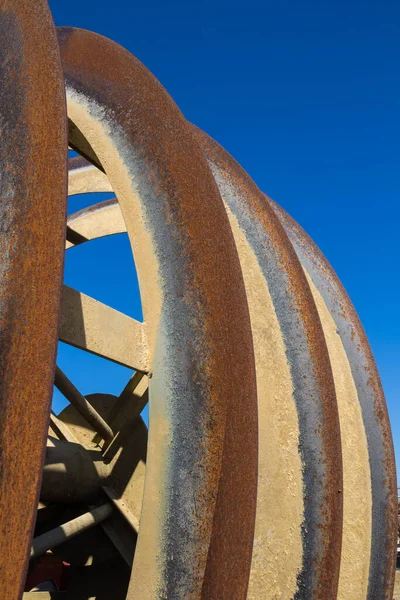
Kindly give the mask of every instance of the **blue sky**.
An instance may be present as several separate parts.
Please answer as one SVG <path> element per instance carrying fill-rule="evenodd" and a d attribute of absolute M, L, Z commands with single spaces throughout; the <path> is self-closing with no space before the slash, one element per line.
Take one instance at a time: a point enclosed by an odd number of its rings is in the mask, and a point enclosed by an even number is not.
<path fill-rule="evenodd" d="M 148 2 L 88 0 L 49 1 L 56 24 L 80 27 L 96 31 L 119 42 L 139 58 L 165 86 L 186 117 L 219 141 L 242 165 L 261 188 L 285 208 L 315 240 L 337 272 L 354 303 L 364 325 L 382 377 L 391 418 L 398 464 L 400 464 L 400 406 L 398 401 L 400 361 L 399 270 L 398 230 L 400 218 L 400 145 L 400 4 L 398 0 L 302 2 L 295 0 L 267 1 L 206 0 L 195 2 Z M 69 252 L 66 265 L 66 282 L 135 317 L 140 318 L 137 284 L 127 240 L 122 237 L 99 241 Z M 130 374 L 126 369 L 61 346 L 58 360 L 83 393 L 103 391 L 119 394 Z M 70 213 L 90 202 L 90 197 L 76 198 L 70 200 Z M 62 402 L 57 395 L 55 405 L 58 409 Z"/>

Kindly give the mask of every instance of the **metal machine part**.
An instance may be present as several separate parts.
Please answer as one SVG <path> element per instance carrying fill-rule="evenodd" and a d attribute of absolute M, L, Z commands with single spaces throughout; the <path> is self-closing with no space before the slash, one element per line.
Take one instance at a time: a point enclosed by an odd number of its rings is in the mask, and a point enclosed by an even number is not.
<path fill-rule="evenodd" d="M 371 351 L 354 309 L 332 269 L 311 240 L 281 208 L 263 194 L 245 172 L 217 143 L 187 122 L 165 90 L 137 59 L 112 41 L 91 32 L 67 28 L 54 29 L 45 0 L 17 0 L 12 4 L 0 0 L 2 47 L 7 60 L 0 62 L 2 139 L 0 169 L 3 190 L 0 285 L 1 370 L 0 497 L 2 598 L 21 599 L 26 575 L 51 556 L 68 565 L 68 581 L 58 592 L 25 590 L 24 599 L 46 597 L 135 599 L 208 600 L 391 600 L 395 566 L 397 503 L 393 447 L 384 397 Z M 63 253 L 104 236 L 128 233 L 138 273 L 144 319 L 141 323 L 62 283 Z M 55 364 L 56 339 L 130 368 L 134 372 L 119 396 L 99 392 L 85 397 Z M 80 154 L 68 162 L 68 193 L 114 192 L 115 199 L 94 205 L 65 219 L 68 145 Z M 49 414 L 52 381 L 71 403 L 60 415 Z M 139 415 L 149 401 L 149 431 Z"/>

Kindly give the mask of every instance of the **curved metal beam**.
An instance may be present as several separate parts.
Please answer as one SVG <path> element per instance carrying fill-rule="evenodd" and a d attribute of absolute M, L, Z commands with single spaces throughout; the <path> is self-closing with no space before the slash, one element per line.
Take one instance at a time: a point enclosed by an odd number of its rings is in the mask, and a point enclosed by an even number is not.
<path fill-rule="evenodd" d="M 371 598 L 391 598 L 395 565 L 395 547 L 397 512 L 395 470 L 389 420 L 378 373 L 364 333 L 351 303 L 329 264 L 305 233 L 281 208 L 268 199 L 286 231 L 305 271 L 303 286 L 311 291 L 322 323 L 334 377 L 339 411 L 343 449 L 345 500 L 341 564 L 338 594 L 340 600 Z M 257 226 L 263 227 L 268 238 L 280 238 L 280 234 L 271 235 L 271 212 L 249 179 L 224 150 L 202 133 L 197 132 L 207 152 L 213 154 L 210 164 L 224 198 L 241 257 L 251 312 L 251 287 L 255 285 L 253 271 L 258 268 L 250 264 L 244 255 L 242 233 L 259 259 L 268 245 L 257 232 Z M 121 232 L 125 229 L 117 201 L 108 201 L 72 217 L 71 224 L 78 232 L 83 231 L 91 238 Z M 81 180 L 82 187 L 91 188 L 90 173 L 98 170 L 88 166 L 86 174 Z M 269 274 L 269 288 L 277 289 L 276 281 Z M 259 322 L 253 329 L 253 337 L 257 338 L 261 326 Z M 260 440 L 261 457 L 268 455 Z M 265 260 L 271 272 L 270 257 L 266 255 Z M 263 212 L 267 219 L 269 230 L 263 223 Z M 259 396 L 263 385 L 258 377 Z M 293 256 L 287 263 L 293 265 Z"/>
<path fill-rule="evenodd" d="M 161 595 L 173 598 L 221 598 L 220 587 L 224 583 L 224 598 L 246 599 L 253 541 L 257 469 L 257 435 L 255 373 L 251 331 L 245 291 L 233 238 L 221 199 L 200 148 L 194 141 L 188 124 L 163 88 L 139 61 L 115 43 L 85 31 L 60 28 L 59 39 L 66 81 L 69 117 L 100 161 L 119 200 L 137 266 L 153 364 L 149 387 L 151 427 L 142 517 L 129 594 L 136 597 L 139 589 L 142 600 L 157 598 Z M 241 543 L 237 544 L 237 527 L 241 530 Z"/>
<path fill-rule="evenodd" d="M 347 355 L 357 392 L 364 425 L 370 470 L 372 502 L 371 545 L 369 574 L 364 574 L 368 585 L 367 600 L 392 600 L 396 563 L 396 556 L 398 517 L 396 471 L 393 444 L 389 419 L 385 400 L 377 368 L 365 333 L 352 303 L 335 272 L 320 250 L 306 233 L 285 211 L 269 198 L 265 199 L 280 219 L 298 255 L 312 282 L 324 301 L 335 323 L 337 332 Z"/>
<path fill-rule="evenodd" d="M 49 8 L 46 0 L 16 0 L 12 2 L 0 0 L 0 33 L 1 47 L 0 70 L 0 125 L 1 133 L 0 156 L 1 193 L 0 214 L 1 231 L 0 240 L 0 479 L 0 564 L 1 595 L 4 600 L 16 600 L 22 593 L 39 494 L 51 401 L 57 340 L 64 251 L 67 180 L 67 140 L 65 94 L 59 51 Z"/>
<path fill-rule="evenodd" d="M 395 568 L 396 524 L 397 514 L 395 468 L 389 421 L 378 374 L 364 332 L 350 300 L 329 264 L 304 231 L 273 200 L 267 199 L 288 233 L 305 271 L 322 323 L 334 376 L 340 417 L 344 476 L 344 520 L 338 596 L 339 600 L 374 598 L 391 598 Z M 90 238 L 118 233 L 125 230 L 118 203 L 114 200 L 100 203 L 70 217 L 71 225 L 79 231 L 83 230 Z M 260 474 L 269 455 L 262 447 L 264 442 L 260 438 Z M 270 499 L 266 515 L 258 515 L 266 527 L 272 516 Z M 288 579 L 290 568 L 286 560 L 282 571 Z M 266 546 L 258 539 L 257 527 L 255 548 Z M 268 579 L 276 585 L 277 577 L 275 568 L 275 576 Z M 258 380 L 259 404 L 262 383 Z M 288 522 L 288 526 L 293 532 L 293 522 Z M 256 343 L 257 331 L 252 331 Z M 246 266 L 242 264 L 246 280 Z M 275 542 L 274 553 L 279 552 Z M 279 384 L 282 389 L 282 373 Z M 268 427 L 268 439 L 272 428 Z M 380 561 L 377 554 L 385 559 Z M 263 491 L 259 487 L 258 496 Z M 376 459 L 383 455 L 383 460 Z"/>
<path fill-rule="evenodd" d="M 257 518 L 248 599 L 278 596 L 289 600 L 297 594 L 305 598 L 324 598 L 327 591 L 335 598 L 340 564 L 341 514 L 341 491 L 340 435 L 334 386 L 324 337 L 307 281 L 280 224 L 265 204 L 264 197 L 243 171 L 223 149 L 203 134 L 196 132 L 203 144 L 230 216 L 244 276 L 252 323 L 257 372 L 259 431 L 259 482 L 257 496 Z M 120 231 L 118 202 L 107 201 L 71 216 L 68 223 L 91 238 L 100 234 L 109 236 Z M 327 506 L 332 511 L 331 522 L 327 521 Z M 321 445 L 321 453 L 314 451 L 318 440 Z"/>

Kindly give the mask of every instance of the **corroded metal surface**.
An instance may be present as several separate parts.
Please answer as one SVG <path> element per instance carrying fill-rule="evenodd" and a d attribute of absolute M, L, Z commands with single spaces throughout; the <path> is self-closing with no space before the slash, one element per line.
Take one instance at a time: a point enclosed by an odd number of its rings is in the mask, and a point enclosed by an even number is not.
<path fill-rule="evenodd" d="M 394 501 L 395 476 L 389 424 L 382 393 L 374 404 L 384 408 L 377 411 L 378 419 L 367 427 L 362 416 L 362 404 L 371 405 L 365 390 L 357 382 L 359 376 L 360 351 L 368 356 L 371 366 L 373 359 L 363 333 L 363 344 L 358 344 L 362 331 L 352 306 L 331 268 L 311 241 L 293 220 L 271 201 L 273 207 L 280 217 L 305 268 L 304 251 L 309 258 L 305 272 L 320 318 L 329 353 L 329 360 L 333 370 L 340 421 L 344 476 L 344 504 L 343 537 L 341 546 L 338 600 L 366 599 L 370 593 L 369 573 L 378 567 L 383 574 L 378 597 L 390 598 L 394 571 L 395 531 L 396 505 Z M 289 519 L 287 499 L 278 494 L 276 486 L 288 476 L 291 482 L 289 500 L 295 495 L 292 466 L 281 464 L 285 474 L 275 472 L 275 480 L 267 479 L 270 493 L 280 497 L 277 514 L 273 510 L 273 499 L 267 497 L 266 510 L 261 510 L 263 477 L 271 466 L 264 463 L 273 457 L 271 453 L 274 418 L 270 409 L 264 418 L 267 428 L 263 427 L 263 390 L 260 378 L 260 356 L 257 350 L 257 329 L 261 331 L 267 322 L 258 303 L 257 316 L 262 319 L 253 330 L 258 378 L 259 426 L 259 464 L 258 517 L 269 533 L 268 539 L 273 548 L 272 557 L 279 556 L 279 540 L 276 536 L 280 516 L 285 518 L 293 539 L 293 517 Z M 121 232 L 118 202 L 114 200 L 101 203 L 70 217 L 71 226 L 80 231 L 84 230 L 90 238 Z M 271 597 L 276 593 L 280 569 L 275 566 L 273 576 L 261 579 L 262 588 L 255 593 L 251 578 L 249 597 Z M 382 463 L 381 480 L 378 485 L 371 474 L 369 454 L 376 463 L 376 454 L 381 452 L 382 445 L 376 444 L 384 430 L 386 459 Z M 338 312 L 351 329 L 359 330 L 358 336 L 350 335 L 349 339 L 354 345 L 351 352 L 342 342 L 343 333 L 336 322 Z M 205 143 L 215 148 L 225 166 L 226 180 L 230 186 L 238 178 L 227 168 L 232 161 L 221 148 L 205 138 Z M 290 556 L 294 559 L 293 544 L 285 546 L 286 560 L 281 569 L 281 581 L 288 583 L 291 569 L 296 566 L 295 561 L 291 565 Z M 265 546 L 259 538 L 257 523 L 253 556 L 253 578 L 260 567 L 257 555 Z M 254 265 L 244 264 L 243 242 L 237 237 L 239 254 L 241 258 L 245 281 L 254 276 Z M 379 495 L 385 497 L 386 509 L 381 513 L 372 508 L 372 496 L 375 487 Z M 378 561 L 373 556 L 374 546 L 389 546 L 383 554 L 385 561 Z M 284 385 L 282 367 L 279 373 L 279 404 L 282 404 Z M 277 343 L 268 329 L 269 342 L 274 343 L 274 355 L 278 355 Z M 251 291 L 246 285 L 251 316 L 253 321 Z M 385 529 L 376 528 L 375 519 L 385 522 Z M 286 401 L 285 425 L 291 427 Z M 242 201 L 246 210 L 249 195 L 242 193 Z M 268 389 L 273 394 L 273 381 L 269 372 Z M 260 213 L 271 214 L 263 208 L 264 199 L 260 198 Z M 261 573 L 265 575 L 269 555 L 262 565 Z M 377 378 L 376 367 L 367 370 Z M 375 380 L 374 389 L 380 390 L 379 380 Z M 335 302 L 329 302 L 329 294 L 334 295 Z M 278 464 L 276 454 L 273 459 L 274 466 Z M 287 597 L 291 597 L 290 589 L 286 588 Z M 309 272 L 315 273 L 312 281 Z M 256 295 L 262 298 L 259 288 Z M 282 446 L 282 454 L 288 449 Z M 378 589 L 375 582 L 374 595 Z"/>
<path fill-rule="evenodd" d="M 367 338 L 354 308 L 340 281 L 331 266 L 315 244 L 296 222 L 282 209 L 271 200 L 267 199 L 282 222 L 303 265 L 324 300 L 333 318 L 348 359 L 356 387 L 364 424 L 370 468 L 372 503 L 372 521 L 370 561 L 367 590 L 367 600 L 381 598 L 387 600 L 392 599 L 396 562 L 397 518 L 396 473 L 392 438 L 385 400 L 379 376 Z"/>
<path fill-rule="evenodd" d="M 253 327 L 253 335 L 260 376 L 258 380 L 260 427 L 266 439 L 258 443 L 265 457 L 264 471 L 260 468 L 255 546 L 250 584 L 250 598 L 270 597 L 323 599 L 336 597 L 340 558 L 340 549 L 342 530 L 342 485 L 340 433 L 334 385 L 329 358 L 314 302 L 300 265 L 282 227 L 264 201 L 264 197 L 241 167 L 217 144 L 197 129 L 198 136 L 228 210 L 232 214 L 231 225 L 243 233 L 254 255 L 253 265 L 242 261 L 249 303 L 254 296 Z M 273 450 L 266 441 L 276 418 L 276 427 L 289 417 L 290 399 L 294 403 L 298 426 L 298 436 L 291 452 L 299 452 L 301 518 L 295 523 L 292 506 L 285 506 L 278 492 L 270 496 L 270 487 L 282 477 L 287 477 L 282 491 L 292 487 L 290 498 L 296 494 L 295 465 L 290 470 L 284 456 L 289 449 L 281 444 L 285 436 L 278 435 L 275 442 L 275 452 L 281 452 L 282 470 L 275 470 Z M 271 341 L 268 329 L 262 336 L 263 324 L 258 321 L 261 291 L 255 276 L 256 264 L 265 279 L 279 326 L 284 348 L 284 360 L 289 364 L 289 378 L 292 388 L 292 398 L 285 397 L 281 378 L 277 381 L 278 389 L 271 393 L 272 365 L 268 363 L 268 353 L 265 349 Z M 274 524 L 269 522 L 272 503 L 277 503 L 278 509 L 275 515 L 275 530 L 279 531 L 290 522 L 292 536 L 286 539 L 286 548 L 280 548 L 279 535 L 272 543 L 273 550 L 269 556 L 264 551 L 271 542 L 271 530 Z M 285 564 L 288 548 L 296 546 L 296 526 L 299 531 L 300 543 Z M 237 241 L 239 256 L 246 257 L 238 234 Z M 290 582 L 286 575 L 291 568 L 296 567 Z M 280 404 L 270 395 L 280 393 Z M 280 376 L 281 361 L 275 368 Z M 295 428 L 291 425 L 292 431 L 286 433 L 294 435 Z M 284 572 L 280 577 L 276 574 L 280 569 Z M 263 327 L 267 327 L 266 313 Z M 276 555 L 281 566 L 276 566 Z"/>
<path fill-rule="evenodd" d="M 221 580 L 227 597 L 245 598 L 252 549 L 255 507 L 257 435 L 255 381 L 252 341 L 246 298 L 233 238 L 219 194 L 201 151 L 193 141 L 188 125 L 172 101 L 153 77 L 135 58 L 115 44 L 94 34 L 76 30 L 60 29 L 59 40 L 65 74 L 69 118 L 85 137 L 104 167 L 120 203 L 137 264 L 145 318 L 148 327 L 152 360 L 152 377 L 150 381 L 150 431 L 146 479 L 141 526 L 135 558 L 131 590 L 140 589 L 142 598 L 154 598 L 159 593 L 169 597 L 217 598 Z M 148 255 L 144 262 L 141 243 L 147 245 Z M 237 541 L 238 522 L 241 528 L 240 545 Z"/>
<path fill-rule="evenodd" d="M 243 231 L 243 240 L 231 219 L 245 281 L 252 322 L 257 372 L 259 428 L 259 475 L 256 529 L 248 598 L 293 598 L 297 592 L 299 598 L 335 598 L 340 561 L 341 505 L 340 436 L 332 376 L 323 336 L 314 304 L 303 273 L 283 230 L 270 210 L 265 210 L 264 197 L 237 164 L 218 146 L 202 134 L 201 138 L 215 175 L 218 164 L 219 172 L 216 178 L 228 211 L 239 216 L 239 225 Z M 91 238 L 94 234 L 89 229 L 91 222 L 95 231 L 107 235 L 118 232 L 117 203 L 101 203 L 90 211 L 71 216 L 68 222 L 80 231 L 84 228 Z M 320 432 L 321 451 L 326 459 L 322 461 L 319 453 L 312 453 L 318 440 L 315 431 Z M 296 435 L 298 421 L 301 428 Z"/>
<path fill-rule="evenodd" d="M 384 397 L 371 351 L 353 306 L 325 258 L 296 223 L 259 190 L 242 168 L 213 140 L 187 122 L 163 88 L 139 61 L 112 41 L 87 31 L 60 28 L 58 38 L 64 70 L 68 109 L 66 113 L 58 51 L 49 15 L 42 3 L 28 15 L 28 2 L 18 1 L 12 10 L 0 0 L 4 44 L 10 54 L 0 65 L 2 78 L 1 105 L 4 236 L 0 292 L 2 336 L 0 406 L 5 417 L 1 424 L 0 518 L 2 527 L 0 575 L 5 580 L 5 599 L 19 596 L 29 549 L 47 421 L 60 304 L 62 313 L 60 340 L 136 370 L 119 397 L 98 393 L 84 397 L 58 369 L 56 381 L 73 404 L 51 419 L 41 500 L 61 503 L 58 510 L 39 511 L 35 536 L 42 554 L 55 545 L 62 556 L 85 561 L 89 547 L 84 544 L 71 550 L 59 526 L 83 515 L 92 524 L 90 500 L 107 507 L 96 534 L 80 533 L 85 539 L 104 540 L 94 555 L 116 556 L 119 567 L 133 568 L 129 589 L 119 586 L 117 598 L 275 600 L 391 600 L 395 562 L 397 510 L 393 447 Z M 63 242 L 67 250 L 101 237 L 127 231 L 139 276 L 144 323 L 138 322 L 67 286 L 60 299 Z M 112 191 L 117 198 L 88 207 L 68 218 L 65 239 L 66 134 L 68 112 L 68 144 L 82 155 L 68 161 L 68 195 Z M 149 437 L 140 413 L 150 401 Z M 95 578 L 90 577 L 78 593 L 88 598 Z M 7 501 L 17 519 L 7 520 Z M 12 469 L 18 448 L 19 470 Z M 28 394 L 30 413 L 23 409 Z M 45 67 L 46 78 L 37 75 Z"/>
<path fill-rule="evenodd" d="M 12 2 L 1 0 L 0 7 L 1 58 L 0 63 L 0 169 L 1 173 L 0 236 L 0 437 L 0 575 L 1 597 L 5 600 L 17 600 L 21 595 L 37 505 L 49 415 L 57 337 L 65 234 L 67 137 L 65 114 L 65 97 L 59 53 L 52 19 L 46 1 L 16 0 Z"/>

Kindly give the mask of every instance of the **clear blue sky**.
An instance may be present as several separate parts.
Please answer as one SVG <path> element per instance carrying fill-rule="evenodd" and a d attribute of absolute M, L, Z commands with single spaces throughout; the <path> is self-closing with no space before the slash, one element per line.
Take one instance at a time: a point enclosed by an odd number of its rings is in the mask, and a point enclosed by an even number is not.
<path fill-rule="evenodd" d="M 116 40 L 139 58 L 164 85 L 187 117 L 221 143 L 242 165 L 261 188 L 285 208 L 314 239 L 338 273 L 356 307 L 368 335 L 382 377 L 392 423 L 398 463 L 400 465 L 400 408 L 398 400 L 400 363 L 399 273 L 400 169 L 400 4 L 398 0 L 351 1 L 267 1 L 205 0 L 200 2 L 104 0 L 49 0 L 56 24 L 87 28 Z M 66 282 L 140 319 L 140 309 L 128 243 L 122 239 L 104 240 L 70 251 L 66 267 Z M 84 393 L 106 391 L 118 394 L 130 373 L 121 367 L 107 364 L 61 346 L 60 364 Z M 88 203 L 90 198 L 75 198 L 70 201 L 70 213 Z"/>

